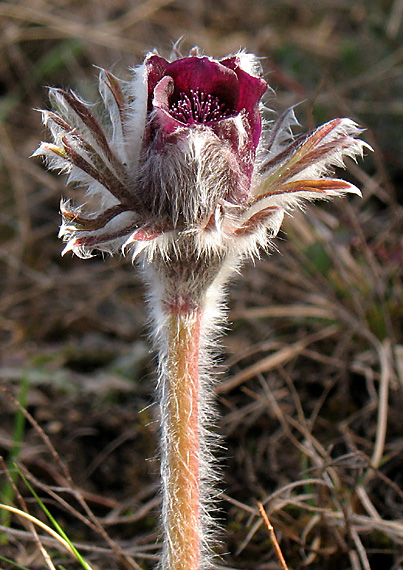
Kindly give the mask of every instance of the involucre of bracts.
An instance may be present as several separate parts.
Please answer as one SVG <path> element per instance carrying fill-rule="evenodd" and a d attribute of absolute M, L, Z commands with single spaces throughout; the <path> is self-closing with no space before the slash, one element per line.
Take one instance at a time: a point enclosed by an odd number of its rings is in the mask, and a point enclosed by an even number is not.
<path fill-rule="evenodd" d="M 273 125 L 262 120 L 263 108 L 262 99 L 267 89 L 257 58 L 242 52 L 219 61 L 201 55 L 194 49 L 188 57 L 175 56 L 171 62 L 154 53 L 149 54 L 142 65 L 135 70 L 131 82 L 121 82 L 109 72 L 100 70 L 99 89 L 108 118 L 103 125 L 93 114 L 89 105 L 71 91 L 50 88 L 51 111 L 42 111 L 44 122 L 52 134 L 54 144 L 43 142 L 34 154 L 43 156 L 50 168 L 67 173 L 69 182 L 85 187 L 95 207 L 61 201 L 62 222 L 60 235 L 67 244 L 63 253 L 71 251 L 81 257 L 89 257 L 94 250 L 131 253 L 136 258 L 141 251 L 151 261 L 157 251 L 165 258 L 178 241 L 190 240 L 197 255 L 213 254 L 223 260 L 227 257 L 244 257 L 255 253 L 259 245 L 264 247 L 278 232 L 285 214 L 306 200 L 325 199 L 351 192 L 359 194 L 359 190 L 350 183 L 331 177 L 333 167 L 343 166 L 343 158 L 361 156 L 367 144 L 357 138 L 362 131 L 352 120 L 344 118 L 332 120 L 310 133 L 294 136 L 290 128 L 296 123 L 293 109 L 287 110 Z"/>

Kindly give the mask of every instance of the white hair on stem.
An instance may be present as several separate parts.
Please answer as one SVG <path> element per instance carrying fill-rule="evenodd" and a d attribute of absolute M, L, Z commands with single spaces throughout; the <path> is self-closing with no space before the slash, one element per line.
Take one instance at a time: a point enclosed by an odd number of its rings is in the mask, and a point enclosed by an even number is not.
<path fill-rule="evenodd" d="M 218 352 L 217 343 L 225 308 L 222 302 L 224 290 L 225 277 L 217 278 L 207 291 L 201 307 L 181 314 L 174 314 L 165 307 L 164 298 L 166 292 L 148 262 L 144 268 L 149 289 L 149 304 L 151 311 L 154 342 L 158 352 L 158 387 L 161 431 L 161 469 L 163 501 L 162 521 L 166 539 L 163 544 L 162 558 L 160 564 L 161 570 L 183 568 L 183 551 L 192 548 L 186 559 L 190 569 L 208 570 L 213 564 L 212 546 L 217 537 L 217 526 L 212 517 L 216 507 L 218 493 L 217 484 L 218 479 L 213 451 L 218 447 L 219 439 L 214 430 L 216 419 L 213 385 L 215 381 L 212 369 L 214 358 Z M 179 461 L 175 460 L 182 442 L 178 434 L 181 430 L 172 411 L 181 409 L 188 390 L 197 390 L 198 415 L 197 429 L 193 434 L 190 429 L 186 432 L 187 442 L 193 437 L 197 440 L 197 456 L 199 479 L 196 484 L 200 511 L 189 516 L 180 499 L 176 482 L 180 481 L 184 471 L 191 471 L 185 460 Z M 192 351 L 197 348 L 197 377 L 180 373 L 181 351 L 188 362 L 192 361 Z M 198 529 L 197 545 L 191 540 L 194 529 Z M 187 407 L 184 411 L 190 415 L 194 410 Z"/>

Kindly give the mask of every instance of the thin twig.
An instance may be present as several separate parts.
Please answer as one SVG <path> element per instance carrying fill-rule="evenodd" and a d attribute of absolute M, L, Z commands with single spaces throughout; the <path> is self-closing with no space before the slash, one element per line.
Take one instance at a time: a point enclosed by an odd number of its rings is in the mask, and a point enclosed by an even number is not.
<path fill-rule="evenodd" d="M 320 341 L 333 335 L 339 331 L 338 325 L 332 325 L 292 344 L 286 346 L 274 353 L 234 375 L 228 380 L 216 386 L 215 391 L 218 394 L 226 393 L 237 387 L 246 381 L 261 373 L 265 373 L 276 368 L 292 359 L 299 354 L 312 343 Z"/>
<path fill-rule="evenodd" d="M 378 352 L 381 370 L 379 393 L 378 418 L 375 443 L 373 453 L 371 459 L 371 463 L 374 468 L 378 468 L 380 464 L 384 451 L 388 416 L 388 402 L 389 384 L 391 375 L 390 356 L 390 344 L 388 340 L 386 340 L 382 343 L 377 344 Z"/>
<path fill-rule="evenodd" d="M 289 570 L 281 550 L 275 534 L 273 526 L 271 524 L 263 506 L 262 503 L 258 502 L 259 511 L 262 517 L 267 529 L 275 551 L 277 557 L 279 561 L 280 565 L 283 570 Z"/>
<path fill-rule="evenodd" d="M 71 555 L 75 557 L 75 553 L 67 541 L 60 536 L 57 532 L 37 518 L 22 510 L 5 504 L 0 504 L 0 508 L 20 516 L 32 523 L 40 527 L 59 542 Z"/>

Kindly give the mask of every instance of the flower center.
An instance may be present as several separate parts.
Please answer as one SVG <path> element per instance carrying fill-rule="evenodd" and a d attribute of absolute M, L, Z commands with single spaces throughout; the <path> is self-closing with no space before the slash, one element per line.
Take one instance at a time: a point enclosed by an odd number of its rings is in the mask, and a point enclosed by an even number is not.
<path fill-rule="evenodd" d="M 220 102 L 219 98 L 210 94 L 207 94 L 202 91 L 190 89 L 189 94 L 181 92 L 176 102 L 170 106 L 170 115 L 179 121 L 187 124 L 198 123 L 205 124 L 218 121 L 230 115 L 230 110 L 226 108 L 225 104 Z"/>

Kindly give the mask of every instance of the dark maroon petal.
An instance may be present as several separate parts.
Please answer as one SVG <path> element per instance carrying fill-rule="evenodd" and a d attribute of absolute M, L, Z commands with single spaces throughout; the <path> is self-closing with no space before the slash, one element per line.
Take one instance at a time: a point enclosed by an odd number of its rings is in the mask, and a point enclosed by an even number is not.
<path fill-rule="evenodd" d="M 237 76 L 232 70 L 206 57 L 188 57 L 169 64 L 165 73 L 174 79 L 175 87 L 175 94 L 185 93 L 189 93 L 190 90 L 203 92 L 217 97 L 231 110 L 236 111 L 239 97 L 239 90 Z"/>
<path fill-rule="evenodd" d="M 148 57 L 145 63 L 146 72 L 147 74 L 148 90 L 149 106 L 152 102 L 152 95 L 155 87 L 165 74 L 166 70 L 169 65 L 169 62 L 157 55 L 153 55 Z"/>
<path fill-rule="evenodd" d="M 263 78 L 250 75 L 240 67 L 240 59 L 236 56 L 221 61 L 220 64 L 234 71 L 238 79 L 239 85 L 239 98 L 237 108 L 237 112 L 245 108 L 248 113 L 256 109 L 260 100 L 266 91 L 267 89 L 267 83 Z"/>
<path fill-rule="evenodd" d="M 153 106 L 156 112 L 160 127 L 162 127 L 165 134 L 170 134 L 180 126 L 184 126 L 169 113 L 169 100 L 174 90 L 174 80 L 169 76 L 164 76 L 159 82 L 154 89 Z"/>
<path fill-rule="evenodd" d="M 257 147 L 261 133 L 261 119 L 259 109 L 259 104 L 262 97 L 267 89 L 267 83 L 263 78 L 252 76 L 239 67 L 239 58 L 236 56 L 223 60 L 219 63 L 233 70 L 237 75 L 239 87 L 239 97 L 237 107 L 238 112 L 245 109 L 248 116 L 248 120 L 251 127 L 252 137 L 255 148 Z"/>

